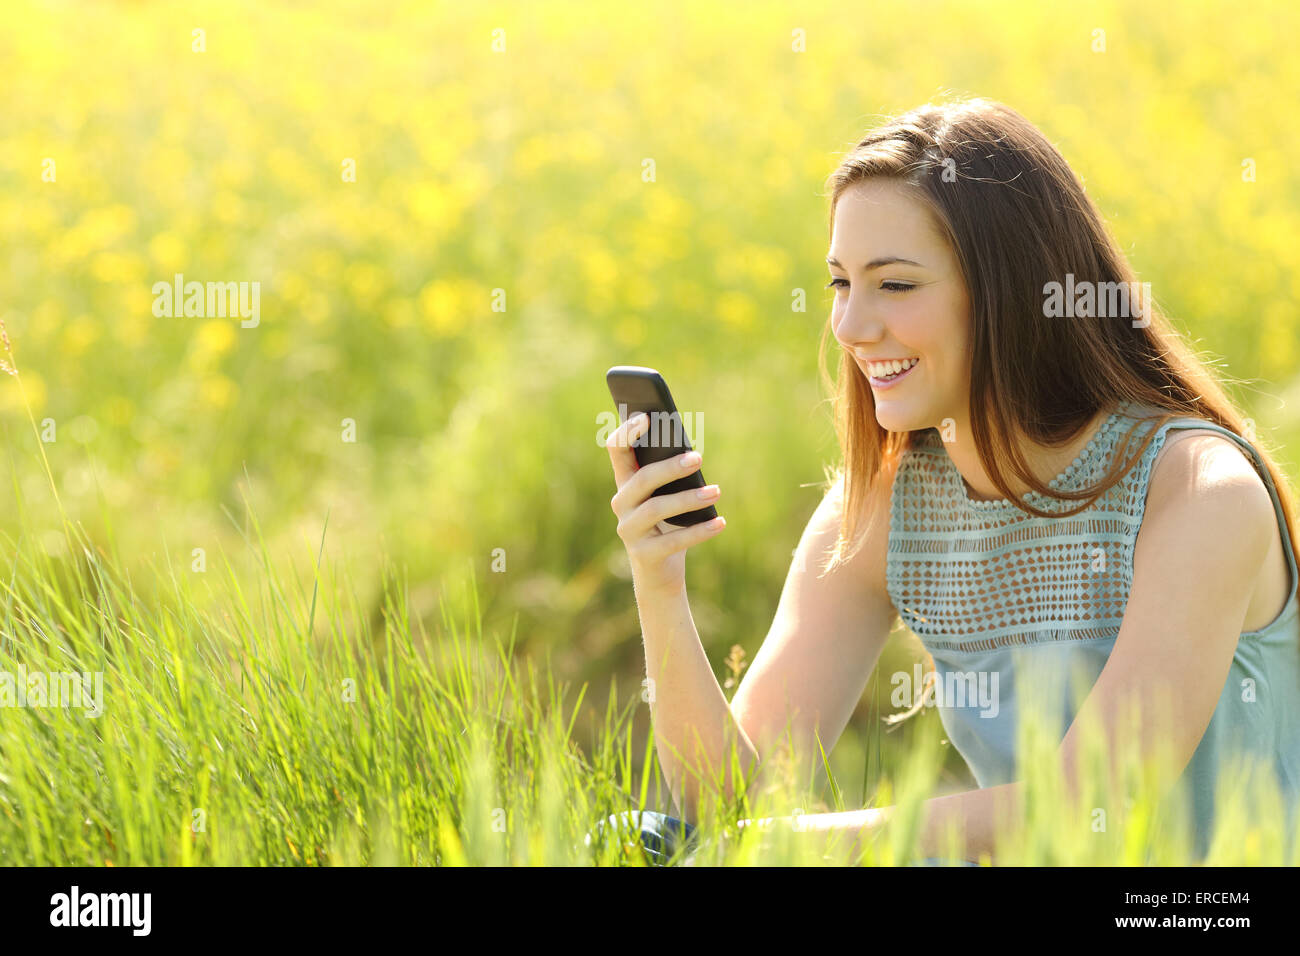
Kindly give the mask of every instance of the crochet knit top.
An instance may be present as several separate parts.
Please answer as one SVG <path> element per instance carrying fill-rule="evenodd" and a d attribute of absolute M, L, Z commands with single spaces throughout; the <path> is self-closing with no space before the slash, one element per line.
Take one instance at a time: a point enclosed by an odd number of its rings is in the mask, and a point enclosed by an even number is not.
<path fill-rule="evenodd" d="M 1230 669 L 1212 719 L 1179 783 L 1188 787 L 1198 855 L 1205 854 L 1214 819 L 1216 774 L 1232 753 L 1244 753 L 1273 770 L 1290 812 L 1300 800 L 1300 624 L 1297 563 L 1274 482 L 1251 444 L 1231 431 L 1201 418 L 1177 417 L 1163 425 L 1132 469 L 1088 508 L 1077 515 L 1046 518 L 1028 514 L 1006 499 L 984 501 L 972 499 L 936 428 L 918 432 L 900 460 L 892 487 L 886 578 L 892 604 L 932 657 L 936 669 L 934 693 L 943 727 L 982 788 L 1025 779 L 1017 766 L 1018 710 L 1028 710 L 1027 698 L 1051 704 L 1045 713 L 1060 715 L 1060 727 L 1037 727 L 1059 744 L 1084 697 L 1102 671 L 1118 636 L 1132 584 L 1134 546 L 1142 520 L 1153 463 L 1172 428 L 1198 428 L 1217 432 L 1236 442 L 1261 475 L 1273 501 L 1289 571 L 1289 595 L 1279 615 L 1263 628 L 1240 633 Z M 1119 453 L 1127 462 L 1163 411 L 1120 401 L 1072 464 L 1048 484 L 1054 490 L 1080 490 L 1097 485 Z M 1030 491 L 1023 498 L 1051 514 L 1076 508 L 1083 499 L 1058 500 Z M 1122 439 L 1137 422 L 1127 446 Z"/>

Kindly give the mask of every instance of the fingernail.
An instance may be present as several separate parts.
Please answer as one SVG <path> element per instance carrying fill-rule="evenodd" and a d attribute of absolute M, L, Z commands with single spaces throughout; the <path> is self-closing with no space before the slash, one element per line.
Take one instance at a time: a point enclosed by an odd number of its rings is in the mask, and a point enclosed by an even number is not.
<path fill-rule="evenodd" d="M 688 467 L 700 462 L 700 453 L 692 451 L 684 455 L 679 458 L 679 465 L 683 467 Z"/>

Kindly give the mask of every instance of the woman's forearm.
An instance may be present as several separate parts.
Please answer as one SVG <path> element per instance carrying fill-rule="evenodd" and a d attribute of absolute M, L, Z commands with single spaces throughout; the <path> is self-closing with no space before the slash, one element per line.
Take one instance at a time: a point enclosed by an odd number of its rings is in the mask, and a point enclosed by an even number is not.
<path fill-rule="evenodd" d="M 654 724 L 656 751 L 680 817 L 698 823 L 702 780 L 721 781 L 723 795 L 732 796 L 736 783 L 729 760 L 730 741 L 734 739 L 740 773 L 754 779 L 759 755 L 732 712 L 703 649 L 684 588 L 670 592 L 635 589 L 645 651 L 648 682 L 646 690 Z M 917 842 L 918 851 L 927 856 L 944 855 L 947 828 L 955 825 L 965 857 L 974 860 L 993 851 L 998 813 L 1019 814 L 1020 782 L 929 799 L 923 803 Z M 848 831 L 861 849 L 883 825 L 896 819 L 896 806 L 838 813 L 802 814 L 797 825 L 802 832 Z M 783 817 L 775 822 L 794 826 L 793 818 Z"/>
<path fill-rule="evenodd" d="M 684 588 L 670 592 L 636 592 L 649 680 L 646 690 L 654 724 L 656 750 L 681 818 L 689 822 L 697 822 L 702 780 L 723 782 L 723 793 L 730 796 L 735 785 L 730 762 L 730 741 L 735 740 L 737 761 L 742 775 L 749 776 L 759 756 L 734 716 L 704 652 Z"/>

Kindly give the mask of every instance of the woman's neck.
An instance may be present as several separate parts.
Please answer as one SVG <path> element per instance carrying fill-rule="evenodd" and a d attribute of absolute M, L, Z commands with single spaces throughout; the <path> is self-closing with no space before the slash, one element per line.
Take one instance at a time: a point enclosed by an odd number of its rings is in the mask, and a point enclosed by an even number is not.
<path fill-rule="evenodd" d="M 1062 473 L 1082 451 L 1114 409 L 1105 406 L 1062 446 L 1056 447 L 1039 444 L 1020 436 L 1020 448 L 1035 476 L 1045 485 Z M 945 442 L 945 450 L 965 481 L 968 496 L 976 500 L 1001 500 L 1004 496 L 992 483 L 980 461 L 968 420 L 958 420 L 953 430 L 954 440 Z M 1031 489 L 1019 481 L 1010 470 L 1005 470 L 1004 477 L 1009 483 L 1018 499 Z"/>

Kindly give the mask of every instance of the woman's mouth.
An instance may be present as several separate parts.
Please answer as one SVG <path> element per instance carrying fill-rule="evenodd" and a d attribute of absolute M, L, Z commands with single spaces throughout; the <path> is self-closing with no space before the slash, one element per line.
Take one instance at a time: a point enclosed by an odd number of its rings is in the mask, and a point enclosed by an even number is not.
<path fill-rule="evenodd" d="M 872 387 L 879 390 L 892 387 L 906 377 L 919 362 L 919 358 L 913 357 L 907 359 L 884 362 L 869 362 L 865 363 L 869 381 Z"/>

